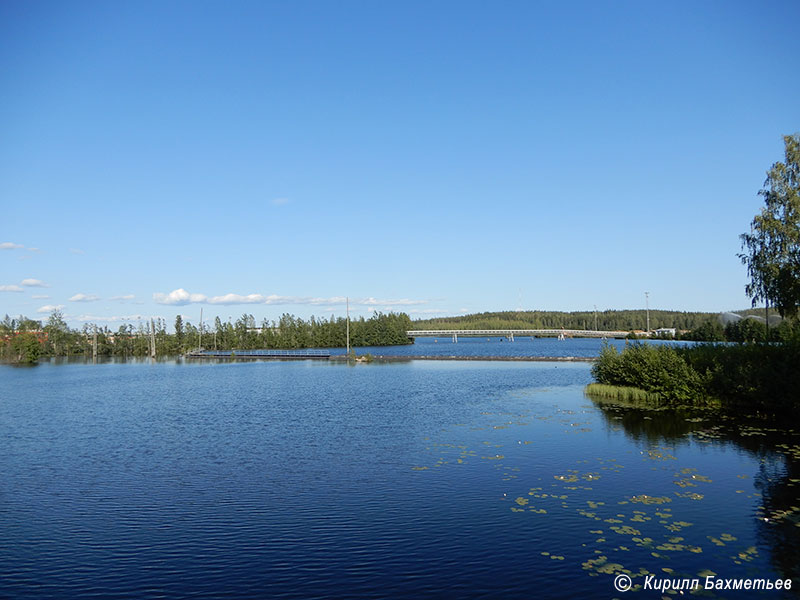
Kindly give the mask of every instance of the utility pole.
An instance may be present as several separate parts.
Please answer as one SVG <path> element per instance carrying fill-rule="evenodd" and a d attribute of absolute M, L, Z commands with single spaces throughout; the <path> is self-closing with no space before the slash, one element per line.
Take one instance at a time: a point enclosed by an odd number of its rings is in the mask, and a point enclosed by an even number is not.
<path fill-rule="evenodd" d="M 154 321 L 151 316 L 150 330 L 151 352 L 151 358 L 156 358 L 156 349 L 155 332 Z"/>
<path fill-rule="evenodd" d="M 350 349 L 350 336 L 349 327 L 350 323 L 349 316 L 349 296 L 346 299 L 346 342 L 347 354 L 349 357 Z"/>
<path fill-rule="evenodd" d="M 598 331 L 597 316 L 597 307 L 598 306 L 594 305 L 594 327 L 595 331 Z"/>
<path fill-rule="evenodd" d="M 199 332 L 199 349 L 202 349 L 202 342 L 203 320 L 203 308 L 201 307 L 200 317 Z"/>
<path fill-rule="evenodd" d="M 97 327 L 98 326 L 94 325 L 93 330 L 92 352 L 93 358 L 93 362 L 97 362 Z"/>
<path fill-rule="evenodd" d="M 645 292 L 646 302 L 646 328 L 648 334 L 650 333 L 650 329 L 649 308 L 649 292 Z"/>

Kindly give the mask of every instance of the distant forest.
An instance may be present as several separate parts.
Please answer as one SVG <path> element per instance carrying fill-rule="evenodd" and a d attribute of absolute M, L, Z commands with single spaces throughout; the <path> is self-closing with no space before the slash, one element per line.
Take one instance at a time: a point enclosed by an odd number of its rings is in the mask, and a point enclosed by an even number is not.
<path fill-rule="evenodd" d="M 619 331 L 646 330 L 647 324 L 647 310 L 607 310 L 598 312 L 590 311 L 567 312 L 549 311 L 520 311 L 486 312 L 454 317 L 434 318 L 414 321 L 412 328 L 437 330 L 460 329 L 564 329 Z M 659 310 L 649 310 L 650 329 L 667 328 L 675 328 L 679 330 L 691 330 L 717 318 L 719 313 L 699 312 L 686 312 Z M 750 313 L 755 311 L 738 311 L 739 314 Z"/>

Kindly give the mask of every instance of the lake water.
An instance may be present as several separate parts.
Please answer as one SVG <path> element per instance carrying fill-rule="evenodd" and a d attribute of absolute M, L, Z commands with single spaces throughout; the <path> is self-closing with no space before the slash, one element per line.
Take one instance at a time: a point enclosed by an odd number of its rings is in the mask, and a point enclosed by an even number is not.
<path fill-rule="evenodd" d="M 621 349 L 625 346 L 626 340 L 609 339 L 577 338 L 562 340 L 555 338 L 533 338 L 529 336 L 517 336 L 512 343 L 503 337 L 458 337 L 457 343 L 452 342 L 452 336 L 444 336 L 436 338 L 421 337 L 416 339 L 414 344 L 409 345 L 382 347 L 360 347 L 355 350 L 360 354 L 367 354 L 393 356 L 493 356 L 502 357 L 525 356 L 548 357 L 577 357 L 581 358 L 596 357 L 605 343 L 609 344 Z M 656 340 L 651 340 L 647 343 L 660 344 L 684 344 L 687 342 L 672 342 Z M 333 349 L 332 354 L 345 354 L 344 349 Z"/>
<path fill-rule="evenodd" d="M 798 577 L 800 434 L 765 424 L 598 404 L 583 396 L 591 375 L 587 363 L 529 363 L 426 361 L 348 365 L 328 362 L 163 362 L 45 364 L 31 368 L 0 368 L 0 598 L 620 598 L 614 579 L 625 571 L 641 586 L 649 575 L 783 578 Z M 584 339 L 559 343 L 574 357 Z M 740 590 L 710 596 L 748 598 L 759 594 Z M 765 597 L 793 597 L 800 583 L 796 578 L 792 592 L 766 592 Z M 660 598 L 658 591 L 630 595 Z M 460 349 L 478 344 L 446 344 Z"/>

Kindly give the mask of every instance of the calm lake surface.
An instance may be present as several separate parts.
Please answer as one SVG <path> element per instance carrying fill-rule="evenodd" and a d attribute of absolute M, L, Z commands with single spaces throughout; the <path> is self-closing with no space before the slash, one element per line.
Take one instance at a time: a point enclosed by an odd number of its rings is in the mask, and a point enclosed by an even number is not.
<path fill-rule="evenodd" d="M 526 336 L 517 336 L 513 343 L 502 337 L 468 337 L 460 336 L 457 343 L 453 343 L 451 335 L 437 338 L 419 337 L 414 344 L 398 346 L 356 348 L 359 354 L 370 353 L 374 355 L 397 356 L 496 356 L 503 357 L 526 356 L 563 357 L 596 357 L 605 342 L 621 350 L 625 345 L 627 340 L 607 339 L 577 338 L 560 341 L 556 338 L 534 338 Z M 652 340 L 647 343 L 660 344 L 681 344 L 687 342 L 672 342 Z M 333 349 L 331 354 L 345 354 L 344 349 Z"/>
<path fill-rule="evenodd" d="M 670 411 L 657 411 L 598 404 L 584 396 L 583 387 L 591 380 L 589 363 L 422 362 L 346 365 L 325 362 L 164 362 L 44 364 L 33 368 L 0 368 L 0 598 L 607 598 L 627 596 L 614 590 L 614 578 L 625 570 L 639 586 L 648 575 L 694 578 L 711 572 L 720 578 L 797 578 L 800 553 L 800 433 L 772 425 Z M 496 355 L 495 349 L 524 343 L 427 341 L 426 345 L 476 349 L 476 355 Z M 561 346 L 566 356 L 577 356 L 591 340 L 533 340 Z M 729 590 L 709 597 L 751 598 L 758 593 Z M 764 597 L 795 597 L 800 580 L 795 579 L 792 591 L 764 593 Z M 629 596 L 661 598 L 661 593 L 649 589 Z"/>

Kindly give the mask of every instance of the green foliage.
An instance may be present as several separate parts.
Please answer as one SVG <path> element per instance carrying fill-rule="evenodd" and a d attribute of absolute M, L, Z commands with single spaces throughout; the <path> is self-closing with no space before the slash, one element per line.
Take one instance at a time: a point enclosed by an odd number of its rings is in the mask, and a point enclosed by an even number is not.
<path fill-rule="evenodd" d="M 718 401 L 723 409 L 756 411 L 765 414 L 797 414 L 800 410 L 800 368 L 800 335 L 785 343 L 755 344 L 699 344 L 683 347 L 631 344 L 620 353 L 613 347 L 606 345 L 591 371 L 597 382 L 605 385 L 639 389 L 645 392 L 657 394 L 660 399 L 672 403 L 707 405 L 709 400 Z M 626 393 L 607 391 L 608 396 Z"/>
<path fill-rule="evenodd" d="M 800 133 L 790 136 L 784 136 L 785 152 L 785 162 L 775 162 L 768 172 L 764 187 L 759 193 L 764 198 L 765 206 L 752 222 L 750 233 L 740 235 L 744 252 L 738 255 L 746 266 L 751 281 L 746 285 L 746 293 L 752 298 L 753 306 L 761 300 L 777 308 L 781 316 L 796 316 L 800 305 Z"/>
<path fill-rule="evenodd" d="M 346 345 L 347 321 L 343 318 L 317 319 L 313 317 L 306 320 L 284 313 L 277 322 L 263 321 L 258 327 L 252 315 L 244 314 L 234 322 L 224 322 L 216 318 L 213 330 L 204 327 L 202 342 L 204 346 L 225 350 L 318 348 L 342 347 Z M 0 349 L 5 360 L 17 360 L 17 346 L 12 347 L 12 342 L 26 331 L 36 331 L 47 342 L 39 350 L 46 355 L 63 356 L 76 355 L 91 356 L 96 326 L 87 323 L 81 330 L 73 330 L 68 327 L 60 313 L 56 311 L 51 316 L 43 330 L 41 324 L 24 318 L 12 319 L 7 316 L 0 324 Z M 404 313 L 375 313 L 368 319 L 361 318 L 350 322 L 351 346 L 380 346 L 412 343 L 405 333 L 411 328 L 410 318 Z M 118 331 L 112 332 L 106 327 L 96 327 L 98 356 L 148 356 L 150 347 L 150 323 L 139 323 L 138 330 L 131 325 L 119 327 Z M 175 334 L 168 334 L 164 319 L 155 319 L 153 332 L 158 356 L 178 355 L 197 348 L 201 342 L 198 327 L 178 316 L 175 321 Z"/>
<path fill-rule="evenodd" d="M 730 323 L 724 328 L 725 340 L 732 342 L 743 343 L 762 342 L 766 341 L 766 337 L 767 331 L 766 324 L 754 319 L 745 318 L 737 322 Z"/>
<path fill-rule="evenodd" d="M 183 342 L 184 336 L 184 330 L 182 317 L 179 313 L 175 319 L 174 328 L 176 341 L 180 346 Z"/>
<path fill-rule="evenodd" d="M 553 311 L 507 311 L 505 312 L 489 312 L 453 317 L 443 317 L 414 321 L 413 328 L 423 330 L 474 329 L 573 329 L 595 330 L 595 313 L 591 311 L 563 312 Z M 597 329 L 604 331 L 629 331 L 637 329 L 643 330 L 646 326 L 646 310 L 597 311 Z M 650 310 L 651 329 L 666 327 L 682 330 L 694 329 L 717 314 L 710 313 Z"/>
<path fill-rule="evenodd" d="M 637 402 L 642 401 L 652 403 L 657 403 L 660 399 L 660 395 L 645 391 L 634 387 L 616 386 L 597 383 L 592 383 L 586 386 L 586 393 L 592 397 L 629 402 Z"/>
<path fill-rule="evenodd" d="M 622 353 L 618 353 L 615 347 L 605 344 L 599 358 L 592 368 L 592 374 L 597 381 L 602 384 L 637 388 L 657 395 L 664 401 L 678 403 L 690 402 L 702 394 L 701 380 L 687 364 L 684 359 L 669 346 L 659 346 L 643 343 L 635 343 L 626 347 Z"/>
<path fill-rule="evenodd" d="M 754 409 L 767 414 L 800 411 L 800 339 L 796 338 L 785 343 L 755 344 L 700 344 L 675 350 L 700 377 L 707 394 L 719 399 L 728 407 Z"/>
<path fill-rule="evenodd" d="M 14 335 L 10 345 L 12 361 L 25 364 L 35 364 L 41 355 L 42 345 L 36 333 L 22 332 Z"/>
<path fill-rule="evenodd" d="M 767 326 L 761 319 L 745 318 L 739 321 L 730 323 L 724 327 L 715 319 L 709 321 L 697 328 L 683 335 L 681 339 L 700 342 L 720 342 L 724 341 L 737 343 L 772 342 L 789 342 L 800 338 L 800 322 L 796 319 L 785 319 L 776 325 L 771 325 L 769 329 L 769 340 L 767 340 Z M 742 311 L 737 314 L 745 316 L 757 316 L 763 318 L 764 309 L 757 311 Z"/>
<path fill-rule="evenodd" d="M 682 338 L 684 339 L 694 341 L 721 342 L 726 340 L 725 330 L 717 318 L 710 319 L 691 331 Z"/>

